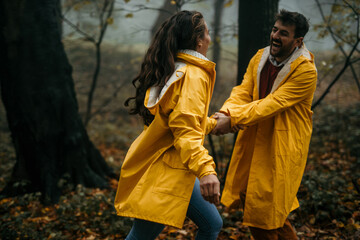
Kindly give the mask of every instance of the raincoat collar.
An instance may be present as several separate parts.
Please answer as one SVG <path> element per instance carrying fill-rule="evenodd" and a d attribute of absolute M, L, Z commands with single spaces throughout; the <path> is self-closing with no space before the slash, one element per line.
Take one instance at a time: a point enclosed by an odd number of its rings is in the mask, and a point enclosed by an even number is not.
<path fill-rule="evenodd" d="M 180 61 L 185 61 L 204 69 L 208 72 L 211 73 L 215 71 L 215 66 L 216 64 L 205 57 L 205 56 L 198 52 L 193 50 L 190 50 L 186 49 L 188 50 L 180 50 L 177 55 L 177 60 Z"/>
<path fill-rule="evenodd" d="M 215 63 L 211 61 L 197 51 L 187 49 L 185 50 L 180 50 L 177 55 L 177 60 L 175 63 L 175 70 L 174 72 L 163 87 L 159 86 L 153 86 L 148 89 L 145 97 L 144 104 L 149 110 L 153 114 L 155 115 L 156 107 L 171 85 L 183 77 L 184 73 L 185 72 L 181 69 L 186 66 L 186 62 L 199 67 L 214 75 L 215 75 Z"/>
<path fill-rule="evenodd" d="M 195 57 L 205 60 L 210 61 L 210 60 L 205 57 L 205 56 L 198 52 L 194 50 L 186 49 L 182 49 L 184 50 L 179 50 L 179 53 L 182 53 L 194 56 Z"/>
<path fill-rule="evenodd" d="M 278 63 L 275 59 L 275 57 L 270 54 L 269 57 L 269 61 L 276 67 L 280 67 L 284 65 L 289 61 L 291 57 L 291 56 L 300 48 L 296 47 L 290 56 L 286 59 L 280 63 Z"/>
<path fill-rule="evenodd" d="M 293 53 L 286 61 L 286 62 L 283 67 L 278 74 L 275 80 L 272 88 L 270 93 L 272 93 L 279 87 L 281 83 L 293 68 L 294 70 L 296 66 L 292 66 L 293 62 L 294 62 L 299 58 L 302 56 L 310 60 L 313 60 L 313 56 L 306 47 L 304 43 L 303 43 L 301 47 L 295 51 Z M 257 69 L 257 85 L 259 89 L 260 83 L 260 74 L 266 62 L 269 58 L 270 54 L 270 46 L 269 46 L 263 49 L 263 51 L 262 58 L 261 56 L 260 62 Z"/>

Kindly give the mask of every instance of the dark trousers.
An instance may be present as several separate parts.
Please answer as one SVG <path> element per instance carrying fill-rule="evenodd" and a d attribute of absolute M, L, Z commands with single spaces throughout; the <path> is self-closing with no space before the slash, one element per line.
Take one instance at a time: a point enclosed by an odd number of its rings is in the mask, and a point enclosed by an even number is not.
<path fill-rule="evenodd" d="M 252 235 L 255 240 L 296 240 L 298 239 L 294 230 L 291 224 L 287 218 L 283 227 L 277 229 L 267 230 L 259 228 L 253 227 L 249 227 Z"/>

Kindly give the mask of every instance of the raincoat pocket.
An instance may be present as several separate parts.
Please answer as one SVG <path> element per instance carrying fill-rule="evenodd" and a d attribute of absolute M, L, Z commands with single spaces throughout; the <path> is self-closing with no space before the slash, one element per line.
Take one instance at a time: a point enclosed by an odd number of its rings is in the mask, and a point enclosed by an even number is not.
<path fill-rule="evenodd" d="M 294 167 L 298 166 L 301 162 L 302 156 L 302 152 L 303 142 L 302 144 L 301 138 L 298 137 L 294 131 L 288 130 L 281 130 L 275 129 L 275 155 L 279 158 L 283 159 L 283 164 L 287 165 L 286 169 L 291 170 L 287 168 L 291 167 L 290 166 L 289 163 L 290 160 L 294 165 L 292 166 Z"/>
<path fill-rule="evenodd" d="M 157 178 L 153 188 L 153 192 L 162 193 L 186 199 L 190 199 L 195 180 L 195 176 L 185 167 L 181 161 L 180 156 L 176 149 L 172 147 L 164 153 L 157 163 Z"/>
<path fill-rule="evenodd" d="M 166 163 L 169 167 L 177 169 L 182 169 L 187 170 L 187 169 L 182 162 L 180 156 L 180 154 L 173 146 L 167 150 L 164 154 L 162 158 L 162 161 Z"/>

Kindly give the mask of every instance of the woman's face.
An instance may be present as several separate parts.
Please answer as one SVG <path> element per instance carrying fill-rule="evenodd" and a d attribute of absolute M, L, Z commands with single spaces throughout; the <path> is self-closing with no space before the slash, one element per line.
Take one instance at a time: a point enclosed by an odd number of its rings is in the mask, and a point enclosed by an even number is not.
<path fill-rule="evenodd" d="M 205 56 L 206 56 L 207 51 L 210 43 L 211 41 L 211 37 L 210 37 L 208 28 L 206 22 L 204 22 L 205 27 L 204 36 L 203 38 L 199 39 L 198 43 L 197 44 L 196 51 L 200 53 Z"/>

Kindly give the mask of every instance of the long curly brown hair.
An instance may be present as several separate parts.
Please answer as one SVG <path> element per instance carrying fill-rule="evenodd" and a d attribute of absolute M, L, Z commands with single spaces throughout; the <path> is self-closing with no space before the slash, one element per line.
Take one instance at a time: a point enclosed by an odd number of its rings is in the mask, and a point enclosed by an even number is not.
<path fill-rule="evenodd" d="M 135 102 L 134 107 L 129 110 L 129 113 L 133 115 L 138 114 L 143 118 L 144 124 L 148 126 L 153 121 L 154 117 L 144 105 L 144 100 L 147 89 L 153 86 L 164 86 L 167 81 L 175 70 L 176 55 L 178 50 L 185 49 L 195 50 L 198 40 L 204 38 L 205 30 L 206 28 L 203 16 L 200 12 L 194 11 L 182 11 L 175 14 L 163 23 L 156 33 L 149 48 L 146 53 L 139 73 L 132 82 L 136 90 L 136 95 L 127 99 L 124 105 L 128 107 L 131 101 Z"/>

